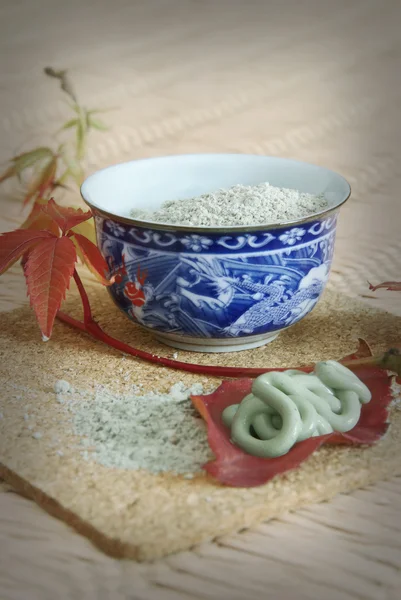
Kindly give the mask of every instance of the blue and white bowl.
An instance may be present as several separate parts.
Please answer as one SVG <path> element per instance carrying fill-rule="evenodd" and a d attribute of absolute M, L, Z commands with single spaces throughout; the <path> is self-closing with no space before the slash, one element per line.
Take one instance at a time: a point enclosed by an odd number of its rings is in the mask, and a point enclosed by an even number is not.
<path fill-rule="evenodd" d="M 338 211 L 350 195 L 350 185 L 339 175 L 324 168 L 288 159 L 236 154 L 200 154 L 172 156 L 133 161 L 109 167 L 92 174 L 82 185 L 82 196 L 94 213 L 98 245 L 110 268 L 111 273 L 117 274 L 116 283 L 108 289 L 118 307 L 131 319 L 153 333 L 158 340 L 176 348 L 204 352 L 225 352 L 253 348 L 271 342 L 280 331 L 297 323 L 311 311 L 321 296 L 328 278 L 333 255 Z M 328 201 L 328 209 L 293 222 L 252 226 L 220 227 L 194 227 L 145 222 L 129 217 L 133 208 L 157 210 L 164 200 L 193 197 L 238 184 L 255 185 L 264 182 L 318 195 L 323 193 Z"/>

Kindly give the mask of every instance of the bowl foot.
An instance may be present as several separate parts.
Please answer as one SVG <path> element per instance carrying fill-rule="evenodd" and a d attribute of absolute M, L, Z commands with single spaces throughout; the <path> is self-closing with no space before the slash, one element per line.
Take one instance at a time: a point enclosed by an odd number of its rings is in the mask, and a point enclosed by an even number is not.
<path fill-rule="evenodd" d="M 246 338 L 207 340 L 198 340 L 195 338 L 190 338 L 186 341 L 182 341 L 172 338 L 167 334 L 153 333 L 155 338 L 162 343 L 171 347 L 192 352 L 209 353 L 224 353 L 240 351 L 251 349 L 263 346 L 271 342 L 277 338 L 278 332 L 273 333 L 260 336 L 253 336 L 245 342 Z"/>

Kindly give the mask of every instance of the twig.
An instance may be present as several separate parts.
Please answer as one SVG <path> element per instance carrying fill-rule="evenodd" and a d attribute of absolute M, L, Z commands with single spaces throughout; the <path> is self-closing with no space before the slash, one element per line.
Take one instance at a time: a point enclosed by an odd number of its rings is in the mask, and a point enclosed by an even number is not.
<path fill-rule="evenodd" d="M 140 359 L 174 369 L 213 376 L 238 378 L 245 377 L 254 378 L 269 371 L 282 371 L 286 368 L 265 368 L 227 367 L 187 363 L 166 358 L 134 348 L 128 344 L 109 335 L 103 330 L 93 318 L 88 296 L 81 280 L 76 270 L 73 275 L 83 304 L 84 316 L 84 323 L 59 310 L 57 317 L 63 322 L 83 332 L 117 350 Z M 343 361 L 344 365 L 351 369 L 362 366 L 377 366 L 391 369 L 395 364 L 389 362 L 389 357 L 398 363 L 400 359 L 399 349 L 395 349 L 379 356 Z M 314 365 L 300 368 L 306 372 L 313 370 Z"/>
<path fill-rule="evenodd" d="M 77 104 L 77 98 L 74 90 L 72 86 L 71 82 L 68 77 L 67 70 L 61 70 L 57 71 L 51 67 L 46 67 L 43 72 L 50 77 L 54 78 L 59 80 L 61 89 Z"/>

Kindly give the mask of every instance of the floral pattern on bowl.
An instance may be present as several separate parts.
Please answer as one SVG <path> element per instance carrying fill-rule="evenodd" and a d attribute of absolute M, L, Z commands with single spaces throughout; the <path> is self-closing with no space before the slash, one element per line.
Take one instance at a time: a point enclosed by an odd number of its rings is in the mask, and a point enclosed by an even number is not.
<path fill-rule="evenodd" d="M 333 214 L 322 220 L 316 220 L 299 227 L 258 232 L 251 234 L 214 234 L 202 235 L 176 231 L 163 231 L 130 226 L 97 216 L 96 223 L 99 246 L 110 267 L 110 272 L 120 275 L 110 290 L 115 301 L 130 318 L 145 327 L 167 335 L 208 339 L 229 339 L 271 335 L 294 324 L 306 315 L 318 301 L 328 278 L 334 247 L 337 215 Z"/>
<path fill-rule="evenodd" d="M 350 186 L 341 175 L 322 167 L 290 159 L 255 155 L 214 153 L 204 154 L 174 155 L 129 161 L 105 168 L 89 176 L 82 185 L 81 194 L 95 216 L 98 245 L 115 277 L 115 283 L 108 289 L 118 307 L 132 320 L 153 333 L 154 337 L 167 344 L 188 350 L 222 352 L 245 349 L 263 345 L 275 338 L 280 331 L 298 322 L 311 311 L 319 299 L 327 282 L 333 255 L 338 211 L 350 196 Z M 252 225 L 196 227 L 147 222 L 130 217 L 133 207 L 153 213 L 167 200 L 189 198 L 238 184 L 255 185 L 263 183 L 325 196 L 328 208 L 314 215 L 278 225 Z"/>

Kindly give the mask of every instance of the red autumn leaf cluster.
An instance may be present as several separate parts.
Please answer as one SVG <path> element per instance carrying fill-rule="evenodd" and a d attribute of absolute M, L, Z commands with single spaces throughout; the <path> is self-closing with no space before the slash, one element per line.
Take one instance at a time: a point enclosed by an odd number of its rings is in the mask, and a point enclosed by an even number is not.
<path fill-rule="evenodd" d="M 0 275 L 21 258 L 27 284 L 28 294 L 44 340 L 50 338 L 56 315 L 69 287 L 71 278 L 74 273 L 78 254 L 103 284 L 108 285 L 112 282 L 107 280 L 108 267 L 106 262 L 95 245 L 85 237 L 73 231 L 74 227 L 92 217 L 91 212 L 60 206 L 52 198 L 47 204 L 35 206 L 24 228 L 2 234 L 0 238 Z"/>
<path fill-rule="evenodd" d="M 329 435 L 314 437 L 298 443 L 285 455 L 276 458 L 266 459 L 249 455 L 231 442 L 229 429 L 222 422 L 222 414 L 227 406 L 241 402 L 244 397 L 251 392 L 253 379 L 240 379 L 232 381 L 225 381 L 214 393 L 204 396 L 192 396 L 192 402 L 207 424 L 209 445 L 215 456 L 215 460 L 208 462 L 203 468 L 221 483 L 234 487 L 254 487 L 264 484 L 274 477 L 296 468 L 323 444 L 370 445 L 380 440 L 387 430 L 388 407 L 392 400 L 391 385 L 391 378 L 385 370 L 374 366 L 360 366 L 352 369 L 371 391 L 372 397 L 370 402 L 363 405 L 359 422 L 351 431 L 343 434 L 335 432 Z M 362 341 L 358 353 L 350 356 L 357 358 L 365 357 L 369 351 L 368 346 L 364 347 Z M 309 372 L 314 368 L 309 367 L 302 370 Z"/>

